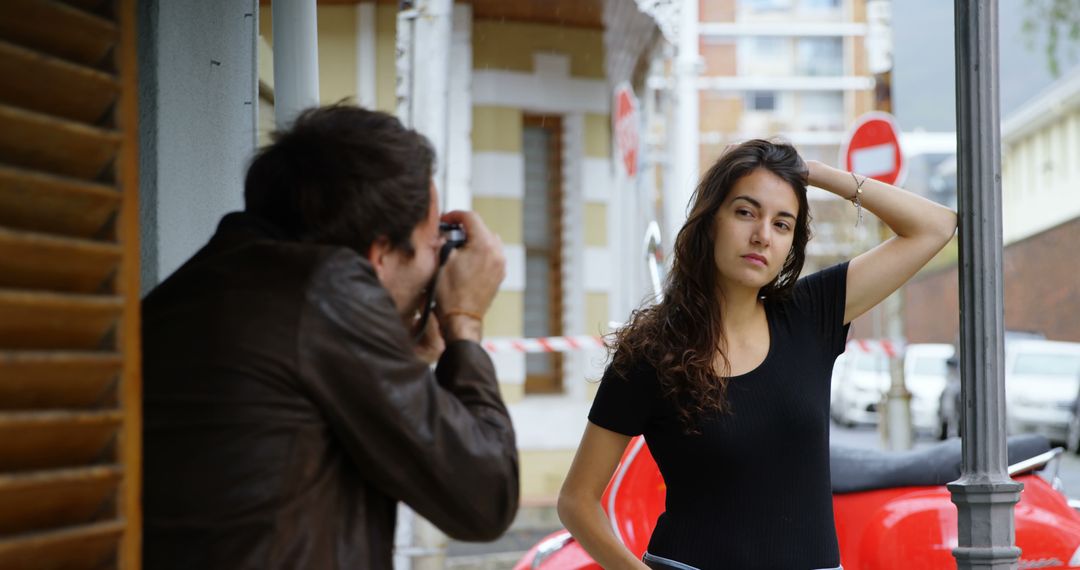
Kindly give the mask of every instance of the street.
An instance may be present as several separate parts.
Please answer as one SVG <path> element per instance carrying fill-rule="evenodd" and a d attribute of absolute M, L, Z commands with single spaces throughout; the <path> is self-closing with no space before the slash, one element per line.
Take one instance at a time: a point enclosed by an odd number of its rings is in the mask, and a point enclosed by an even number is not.
<path fill-rule="evenodd" d="M 836 444 L 856 447 L 882 449 L 881 435 L 875 426 L 859 426 L 847 428 L 833 422 L 831 432 L 831 444 Z M 1058 474 L 1063 484 L 1066 494 L 1071 498 L 1080 498 L 1080 456 L 1067 452 L 1062 454 Z M 920 448 L 934 444 L 936 440 L 926 435 L 919 435 L 916 439 L 915 447 Z"/>

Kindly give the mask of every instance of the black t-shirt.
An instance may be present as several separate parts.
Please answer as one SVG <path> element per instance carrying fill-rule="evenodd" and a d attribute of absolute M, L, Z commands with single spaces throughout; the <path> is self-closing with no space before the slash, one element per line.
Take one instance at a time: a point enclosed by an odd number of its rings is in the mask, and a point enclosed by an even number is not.
<path fill-rule="evenodd" d="M 711 414 L 699 421 L 700 434 L 687 434 L 671 401 L 663 396 L 654 368 L 640 364 L 624 378 L 607 369 L 588 417 L 596 425 L 628 436 L 643 434 L 667 485 L 666 512 L 659 517 L 648 552 L 703 569 L 782 569 L 805 570 L 840 566 L 833 514 L 829 467 L 829 410 L 831 371 L 836 357 L 844 351 L 848 327 L 843 324 L 846 290 L 847 262 L 799 279 L 789 299 L 765 304 L 771 343 L 765 360 L 753 371 L 730 378 L 725 396 L 732 410 L 726 414 Z"/>

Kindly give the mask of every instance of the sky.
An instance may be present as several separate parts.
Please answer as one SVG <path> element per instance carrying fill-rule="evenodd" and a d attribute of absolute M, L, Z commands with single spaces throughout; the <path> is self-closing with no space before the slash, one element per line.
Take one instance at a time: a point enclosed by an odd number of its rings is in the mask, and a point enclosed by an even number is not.
<path fill-rule="evenodd" d="M 946 0 L 892 0 L 894 70 L 893 75 L 893 109 L 901 130 L 955 131 L 955 68 L 953 14 L 953 2 Z M 1024 0 L 999 0 L 999 82 L 1002 122 L 1012 112 L 1050 85 L 1054 80 L 1049 71 L 1043 47 L 1039 45 L 1029 48 L 1021 31 L 1025 11 Z M 1058 62 L 1063 76 L 1080 65 L 1078 61 L 1069 59 L 1067 52 L 1060 50 L 1066 55 Z"/>

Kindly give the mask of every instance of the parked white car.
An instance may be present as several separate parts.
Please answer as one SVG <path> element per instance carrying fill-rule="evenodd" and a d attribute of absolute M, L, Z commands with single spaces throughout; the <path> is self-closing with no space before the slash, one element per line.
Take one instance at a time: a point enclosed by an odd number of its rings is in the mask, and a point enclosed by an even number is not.
<path fill-rule="evenodd" d="M 878 420 L 878 408 L 884 394 L 889 389 L 890 381 L 889 361 L 886 355 L 879 353 L 860 352 L 849 349 L 834 367 L 833 380 L 833 394 L 831 412 L 834 421 L 845 426 L 851 426 L 857 424 L 876 424 Z"/>
<path fill-rule="evenodd" d="M 939 409 L 941 396 L 946 386 L 947 360 L 955 354 L 952 344 L 910 344 L 906 349 L 904 357 L 904 373 L 905 385 L 912 396 L 910 403 L 913 429 L 921 432 L 936 433 L 939 428 Z"/>
<path fill-rule="evenodd" d="M 1005 354 L 1006 415 L 1009 434 L 1040 433 L 1057 443 L 1065 443 L 1080 382 L 1080 343 L 1039 340 L 1024 340 L 1007 344 Z"/>

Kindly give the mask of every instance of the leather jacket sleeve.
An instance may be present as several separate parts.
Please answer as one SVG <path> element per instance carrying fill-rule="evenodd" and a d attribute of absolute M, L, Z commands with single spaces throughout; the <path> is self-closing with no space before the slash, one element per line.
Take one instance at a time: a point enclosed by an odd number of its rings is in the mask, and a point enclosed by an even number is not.
<path fill-rule="evenodd" d="M 511 420 L 499 394 L 493 364 L 481 345 L 467 341 L 449 342 L 434 372 L 413 353 L 411 341 L 387 291 L 381 286 L 368 263 L 346 249 L 329 257 L 310 283 L 301 322 L 298 352 L 300 375 L 363 477 L 389 496 L 401 500 L 452 537 L 463 540 L 492 540 L 506 530 L 517 511 L 519 492 L 518 458 Z"/>

